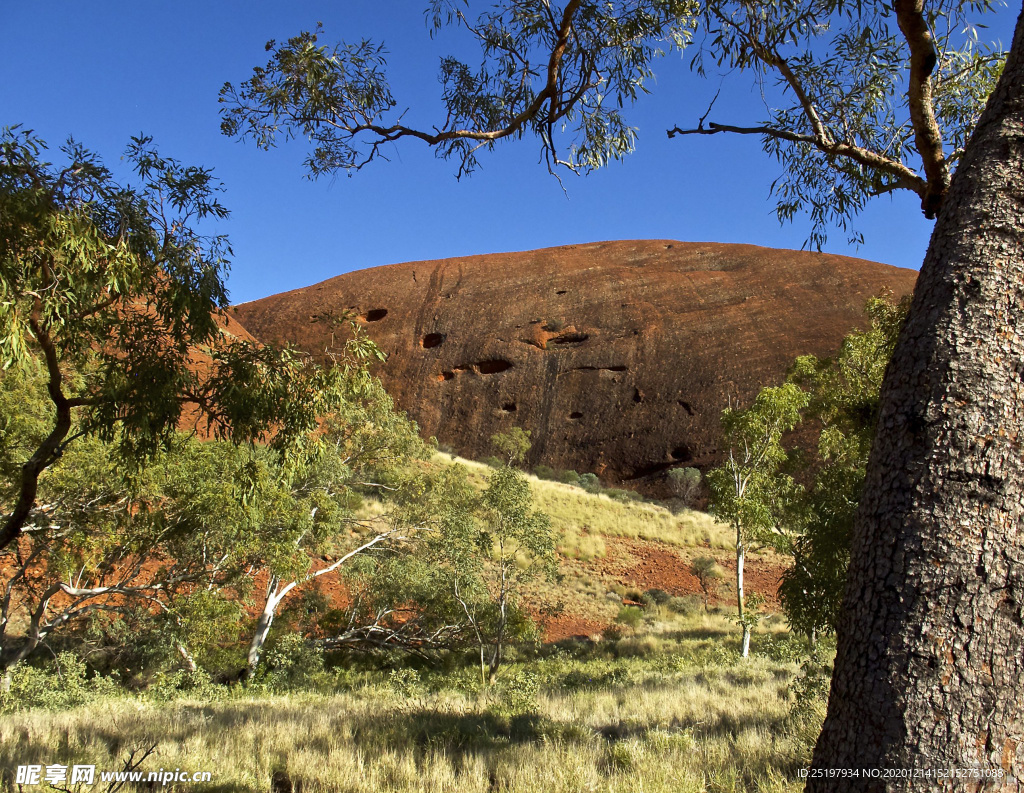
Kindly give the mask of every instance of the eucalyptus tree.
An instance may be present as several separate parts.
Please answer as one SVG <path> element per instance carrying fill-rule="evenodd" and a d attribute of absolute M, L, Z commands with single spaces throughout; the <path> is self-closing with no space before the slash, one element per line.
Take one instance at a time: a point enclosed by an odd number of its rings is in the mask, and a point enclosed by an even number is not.
<path fill-rule="evenodd" d="M 741 656 L 748 657 L 752 626 L 756 624 L 757 614 L 748 609 L 744 583 L 744 566 L 747 552 L 751 545 L 787 546 L 790 540 L 778 505 L 786 498 L 785 491 L 796 487 L 790 478 L 779 471 L 788 456 L 782 442 L 783 434 L 793 429 L 800 419 L 800 412 L 808 402 L 807 394 L 791 382 L 778 387 L 763 389 L 750 407 L 744 410 L 730 406 L 723 411 L 721 419 L 725 460 L 708 474 L 707 481 L 711 495 L 711 511 L 720 520 L 729 524 L 735 533 L 736 563 L 737 619 L 742 631 Z"/>
<path fill-rule="evenodd" d="M 345 377 L 345 396 L 336 410 L 324 417 L 318 434 L 321 451 L 292 466 L 283 466 L 279 458 L 270 457 L 255 474 L 259 484 L 250 500 L 258 542 L 246 568 L 250 577 L 266 576 L 259 613 L 248 647 L 246 676 L 255 671 L 279 608 L 288 595 L 301 586 L 335 573 L 356 556 L 410 540 L 424 525 L 418 522 L 419 511 L 401 509 L 402 500 L 419 494 L 419 480 L 409 463 L 424 456 L 427 447 L 419 438 L 417 425 L 397 410 L 382 385 L 354 360 Z M 360 519 L 357 509 L 365 493 L 383 495 L 393 508 L 371 519 Z M 379 612 L 368 625 L 349 625 L 351 639 L 373 640 L 386 632 Z M 312 557 L 330 552 L 334 560 L 314 567 Z M 340 634 L 333 637 L 335 646 L 346 643 Z M 352 349 L 357 349 L 359 334 L 356 326 Z"/>
<path fill-rule="evenodd" d="M 339 400 L 339 374 L 314 366 L 297 353 L 230 337 L 217 319 L 226 302 L 225 278 L 231 251 L 226 237 L 199 232 L 229 214 L 216 197 L 221 188 L 210 171 L 161 156 L 148 137 L 133 138 L 124 157 L 139 179 L 137 186 L 120 185 L 96 155 L 72 140 L 61 149 L 64 165 L 46 163 L 47 146 L 30 132 L 9 128 L 0 133 L 0 363 L 5 371 L 43 369 L 52 410 L 47 431 L 27 453 L 16 475 L 17 495 L 5 508 L 0 533 L 0 550 L 12 545 L 36 509 L 39 478 L 79 436 L 92 435 L 116 444 L 125 467 L 136 466 L 170 443 L 179 427 L 188 423 L 207 434 L 240 442 L 267 441 L 280 451 L 311 440 L 317 417 L 329 411 Z M 363 345 L 366 355 L 378 354 L 372 345 Z"/>
<path fill-rule="evenodd" d="M 267 42 L 270 59 L 241 84 L 225 83 L 220 94 L 223 133 L 271 149 L 282 139 L 305 137 L 312 146 L 305 163 L 309 176 L 357 171 L 379 157 L 383 145 L 409 139 L 432 147 L 440 158 L 455 160 L 459 177 L 480 166 L 478 154 L 502 142 L 534 135 L 539 141 L 542 160 L 553 174 L 558 167 L 587 171 L 632 152 L 637 137 L 623 116 L 622 106 L 633 101 L 653 75 L 652 62 L 663 46 L 682 47 L 689 41 L 698 5 L 694 0 L 570 0 L 562 6 L 542 0 L 506 0 L 471 20 L 468 1 L 430 0 L 426 18 L 432 34 L 449 25 L 464 29 L 480 47 L 481 65 L 477 68 L 453 56 L 443 57 L 438 68 L 445 113 L 444 122 L 410 126 L 388 84 L 384 47 L 368 40 L 327 46 L 320 44 L 321 28 L 302 32 L 282 43 Z"/>
<path fill-rule="evenodd" d="M 838 633 L 838 650 L 828 713 L 813 759 L 816 768 L 960 768 L 995 788 L 1018 789 L 1024 776 L 1024 704 L 1016 693 L 1024 676 L 1024 517 L 1019 439 L 1024 423 L 1021 365 L 1024 355 L 1020 308 L 1024 303 L 1024 233 L 1021 228 L 1024 151 L 1024 18 L 1021 14 L 1004 72 L 967 146 L 939 215 L 910 309 L 882 384 L 877 432 L 853 534 L 849 575 Z M 807 785 L 810 791 L 873 789 L 859 780 L 821 779 Z M 873 786 L 881 790 L 908 790 L 912 780 L 893 780 Z"/>
<path fill-rule="evenodd" d="M 237 494 L 237 476 L 246 464 L 247 450 L 227 443 L 202 444 L 182 436 L 130 477 L 122 475 L 115 446 L 91 435 L 70 446 L 39 483 L 40 508 L 32 511 L 21 535 L 0 553 L 0 666 L 5 673 L 41 647 L 81 627 L 89 619 L 102 613 L 126 620 L 139 607 L 170 627 L 175 650 L 190 668 L 194 667 L 192 637 L 172 625 L 190 608 L 184 603 L 200 591 L 218 598 L 238 583 L 247 539 L 245 511 Z M 0 427 L 0 466 L 5 474 L 17 471 L 24 449 L 34 448 L 50 431 L 52 403 L 46 396 L 46 377 L 42 372 L 31 378 L 16 370 L 0 380 L 0 402 L 5 420 Z M 178 494 L 184 482 L 191 483 L 194 503 L 202 507 L 190 511 Z M 5 481 L 0 501 L 7 508 L 18 489 Z"/>
<path fill-rule="evenodd" d="M 776 84 L 771 99 L 780 103 L 754 124 L 706 122 L 715 102 L 692 128 L 673 127 L 668 136 L 721 133 L 758 136 L 765 152 L 779 160 L 783 173 L 771 187 L 778 197 L 776 213 L 783 222 L 805 211 L 811 219 L 810 245 L 820 250 L 830 225 L 843 229 L 871 198 L 902 189 L 918 194 L 925 217 L 934 219 L 949 189 L 950 180 L 983 107 L 1002 70 L 1005 54 L 994 45 L 980 40 L 975 22 L 995 4 L 989 0 L 955 0 L 949 3 L 914 0 L 851 2 L 847 0 L 727 0 L 703 4 L 700 39 L 691 63 L 702 75 L 714 67 L 752 75 L 761 85 Z"/>
<path fill-rule="evenodd" d="M 811 355 L 798 357 L 787 379 L 808 391 L 809 403 L 801 418 L 818 432 L 817 455 L 797 462 L 808 486 L 786 505 L 786 518 L 795 534 L 792 546 L 793 565 L 783 573 L 778 595 L 791 627 L 806 633 L 813 643 L 818 635 L 836 632 L 848 568 L 850 543 L 856 511 L 861 497 L 867 463 L 875 435 L 882 380 L 910 305 L 909 296 L 896 303 L 889 295 L 870 299 L 865 309 L 871 324 L 865 329 L 848 333 L 834 357 L 821 359 Z"/>
<path fill-rule="evenodd" d="M 431 542 L 438 573 L 438 584 L 449 591 L 464 615 L 464 624 L 476 639 L 482 684 L 493 683 L 504 660 L 504 649 L 509 640 L 533 624 L 520 601 L 524 586 L 539 577 L 553 579 L 557 571 L 554 537 L 548 515 L 534 509 L 529 482 L 515 465 L 521 462 L 530 446 L 527 432 L 515 427 L 511 432 L 497 434 L 491 438 L 496 448 L 506 456 L 506 462 L 489 474 L 486 488 L 479 495 L 473 491 L 460 467 L 456 466 L 443 474 L 436 487 L 441 500 L 434 536 Z"/>

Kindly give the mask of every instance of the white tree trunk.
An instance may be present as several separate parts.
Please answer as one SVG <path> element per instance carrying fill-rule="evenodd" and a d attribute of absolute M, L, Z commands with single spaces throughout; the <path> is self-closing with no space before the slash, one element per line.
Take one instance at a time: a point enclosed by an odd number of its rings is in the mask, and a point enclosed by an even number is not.
<path fill-rule="evenodd" d="M 741 656 L 745 658 L 749 657 L 750 633 L 750 627 L 746 620 L 745 603 L 744 580 L 745 547 L 742 540 L 741 530 L 737 527 L 737 569 L 736 573 L 738 614 L 742 629 L 742 639 Z"/>

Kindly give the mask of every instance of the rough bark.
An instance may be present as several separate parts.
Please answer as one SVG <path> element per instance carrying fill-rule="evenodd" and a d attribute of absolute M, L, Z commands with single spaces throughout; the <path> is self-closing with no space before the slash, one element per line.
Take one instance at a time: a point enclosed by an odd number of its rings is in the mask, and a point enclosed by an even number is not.
<path fill-rule="evenodd" d="M 1001 779 L 873 778 L 810 777 L 806 791 L 1019 791 L 1024 789 L 1024 469 L 1021 458 L 1024 424 L 1024 87 L 1024 17 L 1022 13 L 1004 73 L 976 129 L 941 210 L 904 329 L 884 380 L 877 436 L 855 530 L 828 715 L 814 755 L 812 774 L 838 769 L 918 770 L 963 769 L 970 773 L 1005 774 Z"/>

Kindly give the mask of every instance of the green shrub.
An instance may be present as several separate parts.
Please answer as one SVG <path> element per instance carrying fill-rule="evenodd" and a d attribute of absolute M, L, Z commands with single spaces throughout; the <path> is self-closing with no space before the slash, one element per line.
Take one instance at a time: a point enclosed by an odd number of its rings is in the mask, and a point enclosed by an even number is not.
<path fill-rule="evenodd" d="M 695 614 L 700 610 L 702 603 L 700 597 L 693 595 L 685 595 L 687 596 L 671 597 L 665 605 L 672 611 L 683 616 L 689 616 Z"/>
<path fill-rule="evenodd" d="M 501 679 L 495 688 L 496 701 L 492 708 L 498 714 L 504 716 L 515 716 L 537 712 L 539 689 L 539 683 L 536 673 L 522 669 L 518 669 L 512 673 Z"/>
<path fill-rule="evenodd" d="M 558 476 L 559 481 L 569 485 L 578 486 L 580 485 L 580 475 L 574 470 L 569 469 L 561 471 Z"/>
<path fill-rule="evenodd" d="M 590 473 L 585 473 L 579 476 L 579 486 L 588 492 L 592 493 L 596 493 L 600 492 L 601 488 L 600 482 L 596 474 Z"/>
<path fill-rule="evenodd" d="M 0 713 L 39 708 L 54 710 L 68 709 L 102 697 L 116 694 L 121 689 L 114 680 L 108 677 L 96 676 L 89 677 L 87 666 L 83 660 L 72 652 L 60 652 L 54 660 L 41 667 L 32 666 L 24 663 L 19 664 L 10 671 L 10 690 L 0 689 Z"/>
<path fill-rule="evenodd" d="M 415 669 L 407 667 L 391 670 L 388 675 L 387 680 L 388 687 L 404 698 L 411 699 L 423 695 L 424 689 L 419 672 Z"/>
<path fill-rule="evenodd" d="M 650 588 L 643 594 L 642 599 L 647 605 L 666 605 L 671 601 L 672 597 L 669 593 L 662 589 L 656 588 Z"/>
<path fill-rule="evenodd" d="M 680 499 L 689 507 L 693 504 L 700 492 L 701 474 L 698 469 L 690 467 L 676 468 L 669 471 L 667 476 L 670 488 L 675 496 Z"/>
<path fill-rule="evenodd" d="M 269 643 L 263 654 L 256 680 L 274 690 L 289 689 L 312 684 L 324 668 L 323 653 L 308 642 L 300 633 L 287 633 Z"/>
<path fill-rule="evenodd" d="M 480 462 L 492 468 L 499 469 L 504 466 L 505 462 L 498 457 L 493 455 L 480 459 Z"/>
<path fill-rule="evenodd" d="M 602 632 L 602 638 L 608 641 L 619 641 L 624 635 L 624 628 L 620 625 L 612 624 L 605 627 Z"/>
<path fill-rule="evenodd" d="M 636 606 L 623 606 L 617 614 L 616 621 L 629 627 L 634 629 L 641 623 L 643 616 L 642 609 Z"/>
<path fill-rule="evenodd" d="M 540 464 L 534 467 L 533 472 L 538 478 L 548 480 L 555 481 L 559 481 L 559 476 L 555 469 L 549 466 L 542 464 Z"/>

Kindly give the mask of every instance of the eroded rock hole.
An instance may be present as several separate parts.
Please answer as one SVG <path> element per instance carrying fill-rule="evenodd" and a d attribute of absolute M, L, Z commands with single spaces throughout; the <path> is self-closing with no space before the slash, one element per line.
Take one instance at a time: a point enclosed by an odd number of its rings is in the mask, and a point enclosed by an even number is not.
<path fill-rule="evenodd" d="M 383 319 L 388 315 L 388 310 L 384 308 L 380 308 L 376 309 L 372 309 L 365 314 L 365 321 L 370 322 L 375 322 Z"/>
<path fill-rule="evenodd" d="M 506 412 L 517 412 L 517 405 L 513 402 L 509 402 L 504 404 L 503 404 L 501 409 Z"/>
<path fill-rule="evenodd" d="M 455 377 L 455 373 L 452 371 L 443 371 L 438 377 L 438 381 L 447 381 L 452 379 Z"/>
<path fill-rule="evenodd" d="M 426 334 L 421 341 L 421 346 L 424 348 L 433 348 L 441 345 L 445 338 L 445 334 L 435 333 Z"/>
<path fill-rule="evenodd" d="M 481 374 L 493 374 L 503 372 L 513 368 L 513 363 L 502 359 L 491 359 L 479 362 L 476 365 Z"/>
<path fill-rule="evenodd" d="M 678 404 L 685 409 L 690 416 L 694 416 L 694 412 L 691 406 L 687 401 L 681 400 L 677 400 Z"/>
<path fill-rule="evenodd" d="M 584 413 L 577 411 L 575 411 L 570 413 L 569 418 L 572 419 L 578 419 L 582 418 L 583 414 Z"/>
<path fill-rule="evenodd" d="M 681 445 L 671 450 L 670 455 L 674 461 L 687 461 L 692 459 L 692 454 L 687 445 Z"/>
<path fill-rule="evenodd" d="M 556 344 L 579 344 L 588 340 L 590 336 L 586 333 L 578 332 L 569 332 L 558 336 L 550 341 Z"/>
<path fill-rule="evenodd" d="M 633 401 L 635 403 L 642 403 L 644 400 L 644 395 L 638 388 L 634 388 Z"/>
<path fill-rule="evenodd" d="M 559 295 L 559 296 L 567 294 L 567 290 L 557 290 L 555 295 Z"/>

